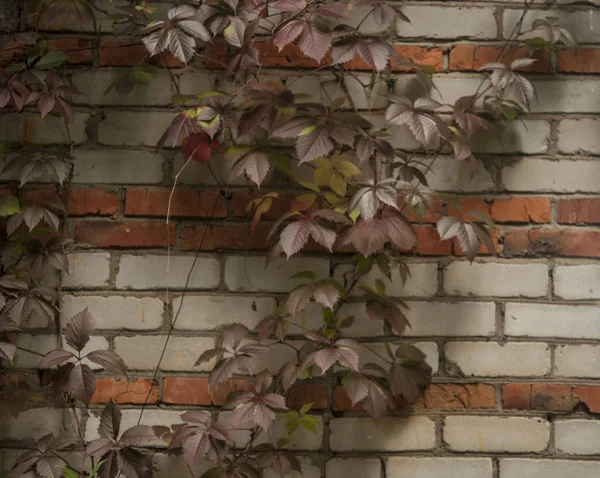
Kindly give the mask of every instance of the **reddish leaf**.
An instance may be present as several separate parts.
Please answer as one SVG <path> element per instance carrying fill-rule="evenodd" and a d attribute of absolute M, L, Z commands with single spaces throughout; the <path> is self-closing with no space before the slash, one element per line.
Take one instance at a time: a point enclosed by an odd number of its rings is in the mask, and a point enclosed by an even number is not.
<path fill-rule="evenodd" d="M 193 159 L 203 164 L 206 164 L 210 158 L 213 150 L 220 150 L 219 143 L 215 140 L 211 140 L 204 132 L 197 132 L 183 138 L 182 143 L 182 152 L 186 161 Z"/>

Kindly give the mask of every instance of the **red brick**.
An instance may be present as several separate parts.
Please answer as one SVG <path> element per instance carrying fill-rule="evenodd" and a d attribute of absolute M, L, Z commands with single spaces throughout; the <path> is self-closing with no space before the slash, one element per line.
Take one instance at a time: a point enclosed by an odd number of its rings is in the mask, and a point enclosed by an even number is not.
<path fill-rule="evenodd" d="M 514 231 L 506 233 L 504 237 L 504 255 L 509 256 L 522 256 L 551 255 L 573 257 L 600 257 L 600 232 L 596 231 L 568 230 L 531 230 L 529 231 Z"/>
<path fill-rule="evenodd" d="M 600 413 L 600 386 L 575 386 L 573 389 L 573 395 L 574 401 L 583 403 L 591 413 Z"/>
<path fill-rule="evenodd" d="M 197 250 L 202 240 L 202 245 L 201 250 L 265 250 L 269 248 L 267 238 L 271 225 L 260 222 L 252 235 L 249 224 L 219 226 L 215 225 L 201 225 L 186 227 L 181 230 L 179 237 L 179 248 L 182 250 Z"/>
<path fill-rule="evenodd" d="M 465 70 L 463 71 L 477 70 L 487 63 L 496 62 L 502 50 L 502 47 L 494 46 L 481 46 L 468 44 L 456 45 L 451 51 L 449 67 L 450 70 Z M 526 68 L 521 69 L 520 71 L 531 72 L 546 72 L 550 71 L 550 59 L 548 54 L 540 51 L 535 53 L 531 56 L 539 61 Z M 502 58 L 502 63 L 509 65 L 515 60 L 521 58 L 527 58 L 530 56 L 524 48 L 520 48 L 515 50 L 508 50 Z"/>
<path fill-rule="evenodd" d="M 291 389 L 290 389 L 286 405 L 291 409 L 300 409 L 304 404 L 313 403 L 311 409 L 323 409 L 327 408 L 327 395 L 324 384 L 320 383 L 305 383 L 296 385 Z"/>
<path fill-rule="evenodd" d="M 253 210 L 247 213 L 246 209 L 249 203 L 263 195 L 256 194 L 244 191 L 236 191 L 232 193 L 231 200 L 231 215 L 238 217 L 252 217 L 253 213 Z M 272 219 L 277 219 L 290 210 L 291 204 L 296 195 L 290 194 L 280 194 L 279 198 L 273 198 L 270 210 L 262 215 L 261 217 Z"/>
<path fill-rule="evenodd" d="M 110 221 L 77 221 L 75 228 L 75 240 L 80 243 L 94 245 L 100 247 L 160 247 L 175 243 L 175 225 L 172 223 L 167 225 L 163 222 L 158 221 L 154 222 L 146 221 L 126 221 L 122 222 Z"/>
<path fill-rule="evenodd" d="M 452 242 L 448 240 L 441 241 L 435 228 L 430 226 L 415 226 L 414 229 L 417 236 L 417 241 L 416 250 L 417 254 L 426 255 L 448 255 L 452 254 Z"/>
<path fill-rule="evenodd" d="M 253 391 L 253 385 L 250 381 L 244 380 L 240 380 L 232 379 L 227 381 L 216 386 L 211 392 L 212 403 L 217 406 L 222 406 L 225 404 L 230 393 L 238 391 Z"/>
<path fill-rule="evenodd" d="M 58 39 L 53 39 L 48 42 L 48 47 L 49 51 L 60 50 L 67 54 L 68 62 L 70 64 L 91 64 L 93 59 L 92 52 L 93 45 L 92 40 L 80 38 L 60 38 Z"/>
<path fill-rule="evenodd" d="M 100 61 L 100 66 L 134 66 L 142 64 L 148 57 L 153 65 L 162 67 L 167 66 L 171 68 L 177 68 L 186 66 L 176 58 L 170 52 L 165 52 L 150 58 L 144 45 L 134 38 L 130 39 L 124 39 L 107 39 L 101 41 L 99 53 Z"/>
<path fill-rule="evenodd" d="M 172 195 L 170 211 L 168 211 L 171 190 L 156 190 L 132 189 L 127 191 L 126 196 L 125 215 L 156 216 L 166 217 L 168 212 L 172 217 L 225 217 L 227 213 L 227 206 L 225 197 L 215 191 L 199 191 L 177 190 Z"/>
<path fill-rule="evenodd" d="M 498 239 L 499 235 L 497 229 L 490 229 L 488 226 L 487 228 L 490 233 L 492 242 L 494 246 L 496 251 L 498 251 Z M 465 254 L 458 243 L 458 240 L 455 238 L 452 239 L 454 254 L 457 256 L 464 256 Z M 488 250 L 488 248 L 482 243 L 477 254 L 480 255 L 490 255 L 492 252 Z"/>
<path fill-rule="evenodd" d="M 213 390 L 209 385 L 208 378 L 179 378 L 172 377 L 164 379 L 164 384 L 163 399 L 165 403 L 188 405 L 210 405 L 223 406 L 226 402 L 228 395 L 233 392 L 238 391 L 253 391 L 253 386 L 251 382 L 244 380 L 236 380 L 232 379 L 218 385 Z"/>
<path fill-rule="evenodd" d="M 212 401 L 208 380 L 205 378 L 164 378 L 163 400 L 165 403 L 191 405 L 211 405 Z"/>
<path fill-rule="evenodd" d="M 571 49 L 560 52 L 557 57 L 557 70 L 560 72 L 587 73 L 600 73 L 600 49 L 584 48 L 579 48 L 576 50 Z"/>
<path fill-rule="evenodd" d="M 491 207 L 491 217 L 493 221 L 503 223 L 546 223 L 550 222 L 551 216 L 551 207 L 549 198 L 511 198 L 507 199 L 498 199 L 494 201 Z"/>
<path fill-rule="evenodd" d="M 334 411 L 364 411 L 364 408 L 360 402 L 353 406 L 350 399 L 344 390 L 342 386 L 336 386 L 333 391 L 333 407 Z"/>
<path fill-rule="evenodd" d="M 572 410 L 574 405 L 571 392 L 571 386 L 567 384 L 533 384 L 531 388 L 531 408 L 535 410 L 564 411 Z"/>
<path fill-rule="evenodd" d="M 420 407 L 431 409 L 485 409 L 494 408 L 496 404 L 494 386 L 485 384 L 431 384 L 425 391 L 423 399 L 420 402 Z"/>
<path fill-rule="evenodd" d="M 502 389 L 502 401 L 504 409 L 513 409 L 526 410 L 531 408 L 531 384 L 505 384 Z"/>
<path fill-rule="evenodd" d="M 125 379 L 116 380 L 111 378 L 98 378 L 96 381 L 96 389 L 91 400 L 94 403 L 107 403 L 112 400 L 120 404 L 144 404 L 148 396 L 148 404 L 156 404 L 158 400 L 158 389 L 156 386 L 152 387 L 152 380 L 144 379 L 138 379 L 134 381 L 129 381 Z M 149 398 L 148 395 L 152 388 Z"/>
<path fill-rule="evenodd" d="M 76 190 L 71 190 L 69 194 L 68 205 L 68 215 L 111 215 L 119 211 L 120 207 L 119 195 L 98 189 L 78 189 Z"/>
<path fill-rule="evenodd" d="M 289 44 L 280 52 L 278 48 L 271 43 L 259 43 L 254 45 L 259 53 L 259 60 L 263 67 L 280 68 L 316 68 L 322 65 L 330 65 L 332 59 L 330 53 L 319 63 L 312 59 L 305 56 L 296 44 Z M 436 71 L 440 71 L 442 67 L 443 51 L 439 48 L 431 48 L 409 45 L 395 45 L 394 47 L 400 56 L 412 59 L 416 64 L 434 67 Z M 207 53 L 204 64 L 208 68 L 222 68 L 225 60 L 225 49 L 222 45 L 211 48 Z M 344 64 L 345 68 L 353 70 L 372 70 L 372 68 L 358 56 Z M 395 71 L 406 71 L 411 69 L 403 66 L 397 66 L 392 59 L 391 67 Z"/>
<path fill-rule="evenodd" d="M 586 198 L 584 199 L 574 199 L 560 200 L 558 208 L 558 222 L 562 224 L 600 224 L 600 199 L 596 198 Z"/>

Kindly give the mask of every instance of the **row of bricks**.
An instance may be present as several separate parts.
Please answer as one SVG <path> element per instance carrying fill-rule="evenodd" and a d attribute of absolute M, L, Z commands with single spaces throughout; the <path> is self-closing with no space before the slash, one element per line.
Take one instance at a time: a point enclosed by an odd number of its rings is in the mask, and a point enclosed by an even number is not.
<path fill-rule="evenodd" d="M 578 119 L 563 119 L 555 123 L 542 119 L 529 119 L 511 123 L 500 129 L 498 136 L 481 134 L 473 140 L 472 147 L 474 152 L 480 154 L 537 154 L 558 152 L 563 155 L 600 155 L 600 140 L 596 133 L 600 123 L 598 118 L 587 117 Z M 76 146 L 89 142 L 88 133 L 97 126 L 97 140 L 100 144 L 114 146 L 155 147 L 158 140 L 168 128 L 175 116 L 174 112 L 162 111 L 119 111 L 113 109 L 105 111 L 99 122 L 97 117 L 83 112 L 76 113 L 74 123 L 69 127 L 71 139 Z M 34 114 L 9 113 L 0 115 L 0 142 L 15 143 L 24 141 L 41 144 L 68 144 L 68 137 L 59 117 L 49 116 L 44 119 Z M 417 151 L 420 145 L 407 128 L 394 126 L 389 129 L 391 146 Z M 109 157 L 114 153 L 109 150 L 96 150 L 92 152 L 76 151 L 74 156 L 95 154 L 101 158 Z M 597 186 L 590 186 L 584 182 L 580 185 L 572 184 L 572 191 L 587 190 L 598 190 Z M 552 169 L 566 165 L 564 161 L 551 166 L 547 174 L 552 175 Z M 535 183 L 544 183 L 548 178 L 534 179 L 531 187 L 538 188 Z M 523 179 L 511 178 L 509 172 L 509 181 L 513 181 L 522 188 Z M 582 162 L 577 167 L 593 167 Z M 577 172 L 573 172 L 566 177 L 571 180 Z M 301 167 L 299 173 L 307 174 L 308 170 L 303 171 Z M 537 163 L 533 161 L 525 164 L 530 166 Z M 596 170 L 592 169 L 587 174 L 593 174 Z M 540 167 L 548 162 L 542 160 Z M 128 163 L 120 166 L 126 168 Z M 219 170 L 228 165 L 223 164 Z M 556 134 L 557 140 L 552 139 Z M 525 166 L 520 164 L 516 168 Z"/>
<path fill-rule="evenodd" d="M 445 478 L 449 476 L 465 478 L 518 478 L 543 476 L 547 478 L 564 478 L 572 473 L 581 478 L 596 478 L 600 465 L 597 461 L 577 459 L 550 459 L 510 458 L 500 459 L 492 458 L 447 456 L 441 457 L 411 456 L 379 458 L 373 457 L 335 457 L 323 463 L 319 456 L 305 456 L 301 454 L 298 457 L 302 467 L 303 478 L 345 478 L 349 476 L 359 476 L 363 478 L 379 478 L 383 476 L 390 478 L 402 478 L 409 476 L 432 478 Z M 184 476 L 190 473 L 199 476 L 212 468 L 215 464 L 202 460 L 189 470 L 181 456 L 157 452 L 152 455 L 152 478 L 170 478 L 174 476 Z M 22 450 L 6 449 L 1 451 L 3 459 L 0 463 L 8 464 L 13 462 Z M 81 458 L 74 452 L 65 457 L 74 466 L 81 463 Z M 266 471 L 263 478 L 276 478 L 280 476 L 273 472 Z M 387 474 L 382 476 L 382 469 Z M 495 469 L 500 471 L 496 475 Z"/>
<path fill-rule="evenodd" d="M 555 297 L 570 300 L 591 300 L 600 298 L 600 265 L 560 263 L 550 268 L 547 264 L 539 262 L 477 262 L 470 264 L 459 260 L 440 267 L 434 262 L 411 262 L 407 263 L 411 275 L 403 284 L 397 270 L 393 270 L 390 283 L 376 268 L 362 279 L 361 283 L 372 286 L 376 279 L 383 279 L 386 286 L 386 293 L 393 297 L 431 297 L 435 296 L 460 297 L 476 296 L 499 299 L 514 297 L 545 297 L 551 283 Z M 199 257 L 197 267 L 188 280 L 192 257 L 188 255 L 171 255 L 169 262 L 166 255 L 140 255 L 123 254 L 117 259 L 118 265 L 114 283 L 111 279 L 111 257 L 109 252 L 77 252 L 70 256 L 68 274 L 63 277 L 63 289 L 92 289 L 149 290 L 164 289 L 168 283 L 171 290 L 180 290 L 187 284 L 191 290 L 220 288 L 221 284 L 221 268 L 218 259 L 210 257 Z M 318 279 L 329 278 L 329 260 L 304 257 L 275 262 L 264 272 L 264 258 L 253 256 L 245 257 L 231 256 L 225 259 L 223 290 L 249 292 L 286 293 L 302 283 L 291 276 L 302 270 L 313 270 Z M 251 298 L 216 296 L 210 307 L 223 307 L 223 311 L 249 308 Z M 335 267 L 332 277 L 342 282 L 352 266 L 342 264 Z M 582 309 L 586 306 L 575 307 L 557 304 L 551 305 L 537 304 L 549 312 L 554 308 L 568 310 Z M 223 301 L 232 299 L 241 301 L 230 309 Z M 269 314 L 274 302 L 265 307 L 265 315 Z M 438 268 L 442 273 L 441 281 L 438 275 Z M 553 277 L 550 284 L 549 271 Z"/>
<path fill-rule="evenodd" d="M 590 420 L 558 420 L 552 424 L 542 418 L 532 417 L 504 417 L 451 415 L 443 418 L 439 440 L 436 431 L 436 422 L 433 417 L 415 416 L 408 418 L 384 418 L 376 422 L 369 418 L 334 418 L 325 425 L 317 415 L 316 433 L 301 429 L 294 434 L 292 442 L 287 447 L 297 450 L 317 451 L 322 448 L 325 426 L 329 429 L 327 440 L 331 451 L 337 453 L 379 451 L 391 452 L 439 450 L 454 452 L 487 453 L 538 453 L 548 455 L 593 455 L 599 451 L 600 422 Z M 4 426 L 3 437 L 8 440 L 17 440 L 37 434 L 44 425 L 30 423 L 44 412 L 48 413 L 46 428 L 53 428 L 55 419 L 62 414 L 62 410 L 34 409 L 22 413 L 15 421 Z M 170 426 L 181 422 L 181 410 L 171 410 L 151 408 L 144 413 L 143 424 Z M 95 414 L 86 419 L 85 437 L 88 442 L 98 437 L 99 419 Z M 135 409 L 125 409 L 122 414 L 121 429 L 125 429 L 136 424 L 140 411 Z M 237 429 L 229 433 L 236 446 L 244 446 L 250 435 L 250 430 Z M 285 419 L 278 419 L 270 433 L 270 437 L 275 439 L 286 435 Z M 229 412 L 221 412 L 220 417 L 226 422 L 229 418 Z M 157 439 L 153 446 L 164 447 L 164 443 Z M 550 446 L 552 434 L 555 447 Z"/>
<path fill-rule="evenodd" d="M 81 220 L 74 223 L 74 238 L 78 243 L 107 248 L 162 248 L 172 244 L 182 251 L 193 251 L 199 249 L 203 251 L 264 251 L 268 249 L 267 237 L 271 227 L 267 224 L 260 224 L 253 235 L 250 231 L 248 225 L 205 225 L 181 226 L 177 235 L 177 225 L 173 222 L 167 225 L 160 221 L 91 221 Z M 568 257 L 600 257 L 600 232 L 586 229 L 564 229 L 541 229 L 523 230 L 501 229 L 492 231 L 492 238 L 497 252 L 503 257 L 541 257 L 545 256 Z M 465 255 L 455 240 L 440 241 L 434 226 L 414 226 L 417 237 L 416 254 L 426 256 Z M 305 250 L 309 252 L 325 252 L 321 246 L 309 241 Z M 482 245 L 478 253 L 485 255 L 490 252 Z M 348 246 L 339 251 L 351 253 L 355 250 Z M 502 251 L 497 248 L 500 241 L 503 245 Z"/>
<path fill-rule="evenodd" d="M 599 378 L 597 363 L 600 356 L 600 347 L 592 345 L 560 345 L 552 347 L 545 343 L 512 341 L 504 343 L 481 341 L 450 341 L 443 345 L 444 357 L 440 358 L 437 342 L 418 342 L 413 344 L 425 353 L 435 375 L 453 377 L 562 377 Z M 174 372 L 208 372 L 214 364 L 194 365 L 203 351 L 216 347 L 214 337 L 195 336 L 189 333 L 184 336 L 174 334 L 170 339 L 160 366 L 160 370 Z M 167 339 L 166 335 L 146 335 L 126 336 L 119 334 L 113 341 L 113 348 L 123 359 L 129 369 L 140 371 L 156 369 L 157 357 L 161 354 Z M 15 343 L 22 349 L 14 361 L 15 367 L 22 369 L 36 368 L 40 357 L 24 350 L 34 350 L 44 354 L 58 347 L 56 336 L 48 335 L 30 335 L 23 333 L 16 337 Z M 268 368 L 271 373 L 278 373 L 281 364 L 295 359 L 295 355 L 291 348 L 282 344 L 274 344 L 269 347 L 268 352 L 260 357 L 252 367 L 252 372 L 256 373 Z M 374 363 L 386 367 L 387 363 L 379 357 L 386 352 L 382 343 L 364 343 L 359 352 L 360 363 Z M 95 335 L 86 348 L 85 352 L 97 349 L 109 349 L 109 342 L 106 337 Z M 291 339 L 289 344 L 298 348 L 305 342 Z"/>
<path fill-rule="evenodd" d="M 126 216 L 166 217 L 168 212 L 170 217 L 193 218 L 248 218 L 250 214 L 247 210 L 248 203 L 271 191 L 266 190 L 255 193 L 234 190 L 230 195 L 229 207 L 227 197 L 215 191 L 204 191 L 185 189 L 126 189 L 123 202 L 120 193 L 115 186 L 107 189 L 72 189 L 69 194 L 68 209 L 69 216 L 85 216 L 90 215 L 111 216 L 119 213 Z M 451 206 L 446 213 L 457 217 L 473 211 L 481 212 L 496 223 L 527 224 L 525 223 L 544 224 L 552 222 L 552 197 L 462 197 L 456 199 L 460 207 L 460 212 Z M 556 223 L 561 224 L 583 225 L 590 224 L 600 224 L 600 198 L 595 197 L 556 199 Z M 295 195 L 279 191 L 279 198 L 273 200 L 271 208 L 263 217 L 267 219 L 277 219 L 291 208 Z M 55 194 L 54 190 L 44 189 L 19 189 L 19 198 L 26 203 L 37 205 Z M 398 204 L 409 221 L 415 223 L 435 223 L 442 215 L 437 212 L 429 210 L 425 216 L 418 216 L 411 208 Z M 443 201 L 439 200 L 433 204 L 436 211 L 442 210 Z M 9 194 L 10 190 L 0 190 L 0 194 Z M 477 216 L 467 216 L 466 219 L 477 220 Z"/>

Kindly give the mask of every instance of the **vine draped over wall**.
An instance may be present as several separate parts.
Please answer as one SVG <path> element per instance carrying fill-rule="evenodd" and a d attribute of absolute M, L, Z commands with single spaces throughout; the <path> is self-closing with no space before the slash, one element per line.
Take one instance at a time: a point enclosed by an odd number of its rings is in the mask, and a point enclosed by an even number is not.
<path fill-rule="evenodd" d="M 424 352 L 414 344 L 400 339 L 410 327 L 406 303 L 386 293 L 392 278 L 405 284 L 411 273 L 405 258 L 430 240 L 416 231 L 413 218 L 434 217 L 440 240 L 453 240 L 471 262 L 480 252 L 495 253 L 496 245 L 488 216 L 462 207 L 461 202 L 436 191 L 427 180 L 437 161 L 449 161 L 465 176 L 477 174 L 477 164 L 472 144 L 502 136 L 502 126 L 527 114 L 536 95 L 531 82 L 520 72 L 531 69 L 537 58 L 548 58 L 577 45 L 574 35 L 551 17 L 542 17 L 523 25 L 532 3 L 528 1 L 494 61 L 483 63 L 477 88 L 448 105 L 442 101 L 432 76 L 436 69 L 404 55 L 387 32 L 395 24 L 399 33 L 411 21 L 398 3 L 381 1 L 327 2 L 316 0 L 243 1 L 219 0 L 202 5 L 160 5 L 137 0 L 119 6 L 91 0 L 44 0 L 28 15 L 33 31 L 2 36 L 0 108 L 53 121 L 51 128 L 64 128 L 68 147 L 41 146 L 30 140 L 5 142 L 3 172 L 23 194 L 5 194 L 0 199 L 0 213 L 5 219 L 6 237 L 2 251 L 0 357 L 11 363 L 19 353 L 38 354 L 42 380 L 52 386 L 52 394 L 3 384 L 3 410 L 14 416 L 45 401 L 63 404 L 69 414 L 71 432 L 45 436 L 15 461 L 10 477 L 54 476 L 147 477 L 152 472 L 142 448 L 164 441 L 172 452 L 182 454 L 190 470 L 204 459 L 212 463 L 201 477 L 257 477 L 267 468 L 281 477 L 302 467 L 290 444 L 299 431 L 316 432 L 319 425 L 309 401 L 290 406 L 290 393 L 298 383 L 326 377 L 355 408 L 378 420 L 389 414 L 406 413 L 431 382 L 432 369 Z M 202 163 L 220 190 L 203 209 L 208 220 L 223 216 L 217 212 L 229 189 L 213 169 L 216 155 L 228 166 L 228 183 L 248 185 L 247 217 L 250 231 L 270 246 L 267 262 L 286 260 L 302 251 L 346 254 L 347 269 L 339 276 L 323 278 L 318 271 L 302 270 L 293 275 L 298 285 L 252 330 L 226 316 L 217 345 L 199 352 L 196 365 L 210 368 L 208 383 L 213 391 L 237 377 L 245 377 L 222 405 L 232 412 L 216 422 L 208 411 L 196 409 L 181 414 L 182 424 L 171 427 L 141 425 L 144 411 L 155 389 L 148 388 L 137 422 L 127 428 L 122 422 L 122 411 L 114 401 L 108 402 L 99 419 L 99 437 L 92 439 L 82 430 L 96 386 L 94 366 L 112 375 L 126 375 L 126 363 L 114 350 L 93 349 L 94 318 L 86 308 L 61 324 L 61 276 L 68 271 L 67 253 L 75 246 L 68 225 L 75 142 L 71 128 L 78 123 L 76 103 L 83 93 L 71 84 L 67 64 L 83 53 L 102 58 L 104 49 L 142 46 L 147 50 L 136 66 L 122 70 L 105 88 L 104 94 L 130 95 L 152 83 L 155 68 L 167 68 L 172 82 L 174 114 L 164 134 L 153 139 L 157 149 L 180 148 L 184 160 L 161 207 L 165 210 L 168 253 L 165 302 L 169 302 L 171 246 L 169 223 L 181 175 L 191 163 Z M 51 351 L 36 351 L 19 344 L 19 332 L 42 319 L 54 324 L 62 347 Z M 369 321 L 382 321 L 385 339 L 380 347 L 347 334 L 358 319 L 343 308 L 359 296 Z M 184 292 L 157 357 L 152 381 L 156 382 L 198 258 L 211 234 L 210 225 L 195 231 L 196 252 L 185 281 Z M 265 72 L 265 52 L 301 55 L 304 68 L 294 80 Z M 43 32 L 75 23 L 92 26 L 96 38 L 66 49 Z M 211 87 L 181 94 L 178 67 L 201 61 L 210 71 Z M 304 79 L 315 78 L 326 102 L 315 102 L 313 95 L 294 89 Z M 270 350 L 284 347 L 291 351 L 284 363 L 264 365 Z M 284 194 L 262 187 L 274 175 L 284 179 L 291 192 Z M 317 303 L 322 321 L 310 327 L 302 317 Z M 285 423 L 284 435 L 269 441 L 278 419 Z M 241 429 L 248 433 L 245 442 L 234 437 Z M 75 453 L 81 460 L 66 459 L 63 450 Z M 28 188 L 41 182 L 54 188 Z"/>

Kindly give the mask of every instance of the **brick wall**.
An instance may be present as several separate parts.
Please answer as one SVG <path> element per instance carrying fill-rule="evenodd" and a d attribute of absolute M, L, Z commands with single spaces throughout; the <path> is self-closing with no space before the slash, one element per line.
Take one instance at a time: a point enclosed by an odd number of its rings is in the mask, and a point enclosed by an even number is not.
<path fill-rule="evenodd" d="M 454 243 L 437 241 L 433 217 L 413 218 L 421 240 L 416 254 L 405 257 L 413 274 L 406 287 L 392 286 L 387 291 L 407 301 L 412 329 L 406 335 L 428 355 L 435 379 L 409 418 L 388 417 L 377 423 L 351 407 L 343 391 L 323 381 L 298 386 L 289 402 L 312 401 L 321 425 L 315 434 L 301 434 L 292 446 L 302 452 L 305 477 L 424 478 L 599 477 L 600 473 L 600 312 L 600 229 L 600 48 L 600 11 L 598 3 L 552 6 L 536 1 L 524 24 L 539 16 L 556 16 L 580 38 L 580 49 L 540 58 L 528 74 L 539 95 L 528 118 L 505 127 L 500 140 L 481 140 L 477 145 L 479 165 L 472 180 L 458 173 L 449 157 L 428 174 L 433 188 L 459 195 L 466 208 L 484 210 L 494 221 L 498 258 L 483 254 L 470 266 Z M 70 230 L 81 247 L 70 259 L 70 273 L 63 284 L 62 319 L 87 306 L 98 322 L 94 346 L 113 349 L 123 357 L 130 371 L 126 380 L 100 373 L 93 401 L 96 410 L 111 398 L 124 405 L 123 424 L 134 424 L 151 385 L 152 372 L 184 288 L 196 248 L 206 233 L 183 306 L 142 423 L 178 424 L 181 409 L 210 406 L 218 414 L 227 392 L 243 385 L 236 381 L 210 390 L 205 366 L 193 366 L 200 353 L 215 344 L 217 326 L 235 320 L 251 327 L 272 310 L 295 283 L 289 277 L 298 270 L 312 269 L 321 277 L 340 275 L 349 257 L 307 253 L 264 270 L 265 238 L 270 225 L 260 226 L 252 237 L 244 210 L 253 193 L 242 181 L 222 190 L 203 165 L 191 164 L 182 172 L 173 200 L 170 223 L 165 223 L 169 193 L 183 160 L 177 149 L 153 150 L 174 115 L 170 73 L 159 65 L 151 84 L 127 96 L 102 92 L 122 69 L 145 60 L 144 48 L 128 40 L 75 32 L 73 24 L 44 25 L 53 46 L 68 50 L 72 83 L 81 90 L 71 137 L 75 144 L 73 182 L 68 208 Z M 398 25 L 398 51 L 436 69 L 435 80 L 445 103 L 475 90 L 479 78 L 475 70 L 495 58 L 520 15 L 520 1 L 497 2 L 407 2 L 403 8 L 413 23 Z M 26 141 L 51 146 L 68 141 L 58 118 L 39 119 L 37 115 L 4 113 L 0 115 L 0 142 Z M 10 449 L 27 437 L 38 437 L 61 426 L 64 418 L 61 410 L 35 409 L 0 425 L 0 435 Z M 265 45 L 261 49 L 265 74 L 293 79 L 315 64 L 292 47 L 280 54 Z M 169 59 L 184 94 L 208 89 L 213 73 L 209 59 L 185 68 Z M 21 346 L 44 352 L 57 346 L 53 331 L 32 324 L 19 339 Z M 367 319 L 360 305 L 345 306 L 358 316 L 351 332 L 358 339 L 377 343 L 384 330 Z M 158 447 L 154 454 L 155 478 L 187 475 L 185 465 Z M 39 359 L 21 352 L 10 375 L 34 383 L 38 377 L 26 373 Z M 321 101 L 314 77 L 297 80 L 294 89 Z M 2 29 L 27 28 L 26 10 L 20 24 L 9 13 L 0 15 Z M 210 160 L 219 181 L 224 181 L 228 165 L 218 154 Z M 358 108 L 380 107 L 380 98 L 356 95 Z M 276 175 L 267 180 L 266 189 L 284 192 L 289 185 Z M 85 436 L 95 437 L 99 419 L 88 417 Z M 411 147 L 409 133 L 397 130 L 396 144 Z M 275 350 L 267 365 L 277 367 L 286 350 Z M 166 245 L 174 243 L 167 275 Z M 395 90 L 401 94 L 408 83 L 397 80 Z M 410 79 L 410 73 L 398 71 L 398 80 Z M 5 451 L 5 466 L 16 451 Z M 305 321 L 320 320 L 308 312 Z"/>

